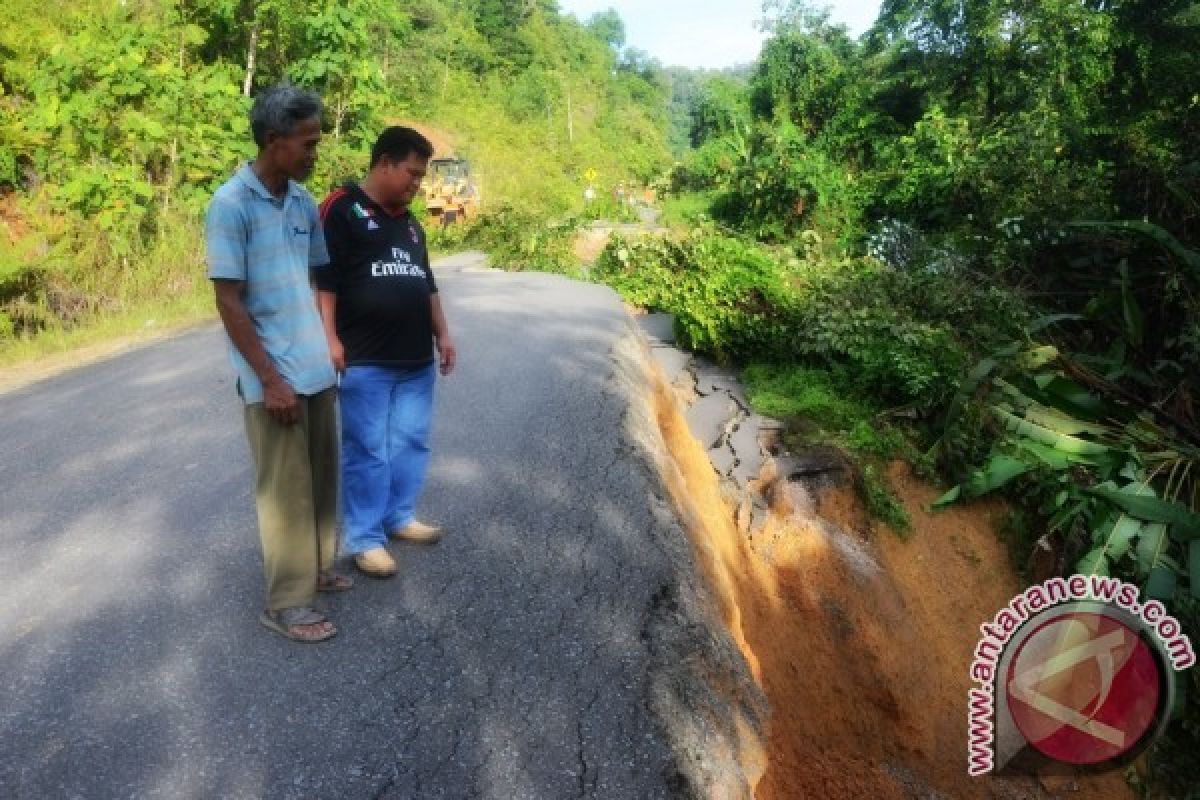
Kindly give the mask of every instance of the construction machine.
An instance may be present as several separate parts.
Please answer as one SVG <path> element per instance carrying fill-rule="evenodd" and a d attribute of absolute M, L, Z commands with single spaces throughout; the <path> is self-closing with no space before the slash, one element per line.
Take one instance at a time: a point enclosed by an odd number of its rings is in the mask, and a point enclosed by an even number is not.
<path fill-rule="evenodd" d="M 428 211 L 436 223 L 443 226 L 473 218 L 479 209 L 481 198 L 478 184 L 472 176 L 469 163 L 464 159 L 452 156 L 431 159 L 426 176 L 421 188 L 421 193 Z"/>

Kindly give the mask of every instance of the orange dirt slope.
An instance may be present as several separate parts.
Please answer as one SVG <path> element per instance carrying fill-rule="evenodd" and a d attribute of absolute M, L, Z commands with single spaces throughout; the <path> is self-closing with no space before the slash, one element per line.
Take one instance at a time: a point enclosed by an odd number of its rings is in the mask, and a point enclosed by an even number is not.
<path fill-rule="evenodd" d="M 914 523 L 914 534 L 906 541 L 881 528 L 873 534 L 851 490 L 824 494 L 808 515 L 794 514 L 787 524 L 775 519 L 751 539 L 738 532 L 705 452 L 692 437 L 673 392 L 657 375 L 656 410 L 660 429 L 676 466 L 665 479 L 689 529 L 698 561 L 706 571 L 727 624 L 770 701 L 769 762 L 755 793 L 760 800 L 811 798 L 1046 798 L 1056 796 L 1030 777 L 970 778 L 966 771 L 966 706 L 969 664 L 981 622 L 991 618 L 1020 588 L 993 526 L 1002 507 L 985 502 L 932 514 L 923 511 L 938 493 L 897 464 L 889 475 Z M 1134 798 L 1118 774 L 1078 779 L 1077 798 Z"/>

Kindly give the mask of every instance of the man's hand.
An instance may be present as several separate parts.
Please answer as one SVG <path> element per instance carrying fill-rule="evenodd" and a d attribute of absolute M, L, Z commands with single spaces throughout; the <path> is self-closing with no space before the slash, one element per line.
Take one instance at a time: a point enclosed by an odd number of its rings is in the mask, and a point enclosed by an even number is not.
<path fill-rule="evenodd" d="M 436 339 L 436 343 L 440 357 L 439 361 L 440 371 L 443 376 L 448 375 L 452 372 L 456 364 L 457 358 L 456 348 L 452 340 L 449 335 L 444 335 Z"/>
<path fill-rule="evenodd" d="M 281 377 L 277 377 L 263 384 L 264 396 L 264 407 L 269 416 L 281 425 L 290 426 L 300 421 L 300 408 L 298 399 L 292 387 Z"/>
<path fill-rule="evenodd" d="M 335 335 L 328 337 L 328 345 L 331 358 L 334 368 L 339 374 L 344 373 L 346 368 L 345 357 L 345 349 L 339 337 Z"/>
<path fill-rule="evenodd" d="M 269 416 L 281 425 L 290 425 L 300 420 L 299 402 L 293 389 L 278 372 L 266 351 L 243 302 L 244 282 L 219 279 L 214 281 L 214 288 L 218 310 L 225 328 L 232 342 L 262 382 L 264 393 L 264 407 Z"/>

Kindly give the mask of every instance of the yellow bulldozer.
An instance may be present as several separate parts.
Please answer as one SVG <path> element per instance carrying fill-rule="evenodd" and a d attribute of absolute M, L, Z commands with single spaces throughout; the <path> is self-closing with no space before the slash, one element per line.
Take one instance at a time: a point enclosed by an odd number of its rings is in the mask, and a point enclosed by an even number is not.
<path fill-rule="evenodd" d="M 436 224 L 443 226 L 462 222 L 478 213 L 481 202 L 481 193 L 478 183 L 471 173 L 470 164 L 464 159 L 452 156 L 435 158 L 430 161 L 426 177 L 421 186 L 421 193 L 426 207 Z"/>

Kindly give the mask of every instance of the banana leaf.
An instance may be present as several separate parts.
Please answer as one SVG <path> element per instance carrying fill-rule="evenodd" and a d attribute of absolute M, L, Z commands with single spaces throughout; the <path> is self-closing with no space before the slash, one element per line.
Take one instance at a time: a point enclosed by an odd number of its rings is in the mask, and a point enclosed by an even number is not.
<path fill-rule="evenodd" d="M 936 509 L 945 507 L 961 499 L 970 499 L 981 496 L 1002 487 L 1017 477 L 1029 471 L 1034 465 L 1025 460 L 1001 453 L 997 453 L 992 456 L 987 463 L 971 472 L 966 480 L 951 489 L 933 502 L 932 507 Z"/>
<path fill-rule="evenodd" d="M 994 385 L 1000 392 L 1002 396 L 1008 398 L 1008 401 L 1003 404 L 1014 408 L 1025 409 L 1037 405 L 1037 402 L 1031 398 L 1016 386 L 1002 378 L 997 377 L 994 381 Z"/>
<path fill-rule="evenodd" d="M 1166 602 L 1171 600 L 1174 596 L 1177 584 L 1177 574 L 1172 568 L 1164 564 L 1158 564 L 1151 570 L 1143 590 L 1144 595 L 1148 598 Z"/>
<path fill-rule="evenodd" d="M 1081 457 L 1065 453 L 1031 440 L 1025 439 L 1020 439 L 1015 442 L 1016 447 L 1019 452 L 1033 456 L 1036 460 L 1056 471 L 1062 471 L 1068 469 L 1072 464 L 1077 463 Z"/>
<path fill-rule="evenodd" d="M 1085 498 L 1069 505 L 1065 505 L 1048 520 L 1048 529 L 1051 531 L 1057 531 L 1069 522 L 1085 512 L 1091 500 Z"/>
<path fill-rule="evenodd" d="M 1108 452 L 1108 448 L 1102 444 L 1059 433 L 1007 412 L 1000 408 L 993 406 L 992 411 L 1001 421 L 1006 429 L 1012 433 L 1023 436 L 1064 453 L 1080 455 L 1098 455 Z"/>
<path fill-rule="evenodd" d="M 961 496 L 962 490 L 961 486 L 956 485 L 937 499 L 930 505 L 934 509 L 939 509 L 950 505 L 957 501 Z"/>
<path fill-rule="evenodd" d="M 985 379 L 999 366 L 1001 354 L 996 357 L 987 357 L 978 362 L 965 379 L 952 399 L 947 411 L 943 429 L 949 429 L 957 419 L 963 407 L 974 394 Z M 1004 349 L 1002 357 L 1009 357 L 1016 352 L 1015 346 L 1009 346 Z"/>
<path fill-rule="evenodd" d="M 1081 558 L 1076 564 L 1076 572 L 1080 574 L 1106 576 L 1110 574 L 1109 567 L 1109 563 L 1103 547 L 1098 547 L 1090 551 Z"/>
<path fill-rule="evenodd" d="M 1102 435 L 1111 434 L 1111 430 L 1104 426 L 1083 421 L 1067 415 L 1057 410 L 1038 406 L 1032 406 L 1025 411 L 1024 416 L 1027 420 L 1060 433 L 1068 435 L 1077 435 L 1081 433 L 1088 433 L 1094 435 Z"/>
<path fill-rule="evenodd" d="M 1200 536 L 1200 516 L 1181 504 L 1164 500 L 1156 497 L 1133 494 L 1102 485 L 1083 490 L 1087 493 L 1109 501 L 1130 515 L 1147 522 L 1160 522 L 1170 525 L 1170 534 L 1173 539 L 1183 542 L 1188 542 Z"/>
<path fill-rule="evenodd" d="M 1042 389 L 1051 401 L 1045 404 L 1073 414 L 1077 414 L 1098 420 L 1111 415 L 1106 403 L 1099 397 L 1078 383 L 1055 375 Z"/>
<path fill-rule="evenodd" d="M 1071 418 L 1092 423 L 1099 423 L 1106 419 L 1117 416 L 1117 412 L 1101 399 L 1077 383 L 1051 373 L 1041 373 L 1033 375 L 1010 375 L 1011 396 L 1024 399 L 1026 405 L 1036 404 L 1046 408 L 1054 409 Z"/>
<path fill-rule="evenodd" d="M 1023 460 L 1002 453 L 993 455 L 983 467 L 972 471 L 967 480 L 963 484 L 963 492 L 967 498 L 977 497 L 1000 488 L 1031 469 L 1032 465 Z"/>
<path fill-rule="evenodd" d="M 1138 537 L 1145 524 L 1141 521 L 1126 514 L 1121 514 L 1107 534 L 1105 542 L 1105 550 L 1113 561 L 1119 560 L 1129 552 L 1133 541 Z"/>
<path fill-rule="evenodd" d="M 1020 355 L 1016 362 L 1021 368 L 1029 370 L 1039 369 L 1052 362 L 1059 357 L 1059 350 L 1052 345 L 1044 345 L 1031 348 Z"/>
<path fill-rule="evenodd" d="M 1166 523 L 1146 523 L 1140 532 L 1135 549 L 1136 573 L 1139 578 L 1145 578 L 1169 546 L 1169 540 Z"/>

